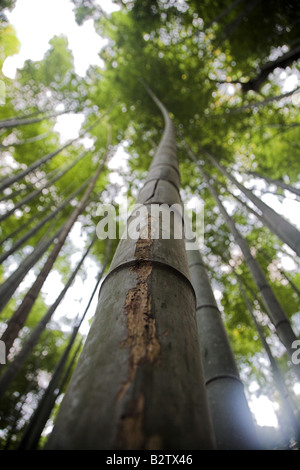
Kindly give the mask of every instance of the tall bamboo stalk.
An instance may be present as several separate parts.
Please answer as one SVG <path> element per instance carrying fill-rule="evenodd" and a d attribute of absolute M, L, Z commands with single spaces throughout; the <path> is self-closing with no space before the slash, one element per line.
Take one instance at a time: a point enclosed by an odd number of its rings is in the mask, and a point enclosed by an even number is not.
<path fill-rule="evenodd" d="M 267 227 L 271 228 L 268 223 L 263 217 L 263 216 L 250 206 L 238 196 L 234 194 L 233 193 L 234 198 L 243 206 L 250 212 Z M 293 281 L 290 278 L 282 269 L 277 266 L 276 267 L 277 269 L 283 277 L 287 280 L 291 287 L 297 294 L 299 297 L 300 295 L 300 291 Z M 272 261 L 263 250 L 258 250 L 269 262 L 273 262 Z"/>
<path fill-rule="evenodd" d="M 36 123 L 41 122 L 44 120 L 49 119 L 60 116 L 60 115 L 65 114 L 69 111 L 68 110 L 64 110 L 58 112 L 38 117 L 31 117 L 34 115 L 41 114 L 40 112 L 32 113 L 30 116 L 13 117 L 6 120 L 1 120 L 0 123 L 0 129 L 8 129 L 21 126 L 28 125 Z"/>
<path fill-rule="evenodd" d="M 58 236 L 62 228 L 59 228 L 53 235 L 49 236 L 47 231 L 46 234 L 29 255 L 22 261 L 18 267 L 0 286 L 1 306 L 1 311 L 5 307 L 20 284 L 26 275 L 29 271 L 39 260 L 43 256 L 50 246 Z M 9 351 L 11 345 L 6 337 L 6 334 L 4 333 L 1 339 L 5 342 L 6 346 L 6 350 Z"/>
<path fill-rule="evenodd" d="M 3 253 L 0 257 L 0 265 L 4 261 L 19 248 L 28 240 L 40 230 L 44 225 L 55 217 L 63 209 L 78 195 L 82 192 L 85 187 L 89 184 L 90 180 L 87 180 L 69 196 L 68 196 L 66 200 L 61 203 L 58 207 L 48 214 L 33 227 L 15 242 L 11 248 Z M 0 312 L 1 310 L 1 300 L 0 302 Z"/>
<path fill-rule="evenodd" d="M 263 299 L 269 316 L 276 329 L 278 335 L 281 341 L 284 345 L 292 361 L 296 373 L 300 378 L 300 366 L 293 363 L 293 356 L 294 350 L 292 346 L 294 342 L 297 338 L 285 313 L 257 261 L 252 255 L 249 246 L 238 230 L 232 217 L 230 217 L 222 203 L 213 185 L 211 184 L 208 176 L 202 167 L 198 162 L 195 156 L 189 146 L 187 146 L 188 152 L 193 161 L 197 164 L 205 182 L 211 193 L 236 242 L 242 251 L 246 263 L 252 275 L 256 285 Z"/>
<path fill-rule="evenodd" d="M 34 189 L 36 184 L 40 183 L 40 181 L 45 179 L 45 172 L 43 176 L 43 174 L 39 177 L 38 177 L 34 183 L 32 182 L 26 182 L 26 187 L 25 184 L 21 184 L 19 189 L 13 190 L 9 188 L 12 192 L 6 191 L 7 194 L 3 195 L 0 199 L 0 203 L 8 200 L 12 200 L 20 194 L 26 192 L 27 194 L 30 189 Z M 51 178 L 57 174 L 59 170 L 57 168 L 49 172 L 47 172 L 47 178 Z"/>
<path fill-rule="evenodd" d="M 271 368 L 274 381 L 281 398 L 283 413 L 289 422 L 292 428 L 294 433 L 294 437 L 299 445 L 300 443 L 300 426 L 298 421 L 295 415 L 289 394 L 288 389 L 286 385 L 282 374 L 267 342 L 261 327 L 257 320 L 253 310 L 251 302 L 244 288 L 240 277 L 232 267 L 233 273 L 238 282 L 241 293 L 247 308 L 255 325 L 256 329 L 258 333 L 262 344 L 265 350 L 269 360 Z"/>
<path fill-rule="evenodd" d="M 220 38 L 217 38 L 217 47 L 220 48 L 223 44 L 234 32 L 240 24 L 252 11 L 256 7 L 260 0 L 248 0 L 245 7 L 234 19 L 234 20 L 229 23 L 222 31 Z"/>
<path fill-rule="evenodd" d="M 19 225 L 16 229 L 9 233 L 0 240 L 0 246 L 4 244 L 7 240 L 15 238 L 18 234 L 24 230 L 29 226 L 37 219 L 39 219 L 42 215 L 42 213 L 48 213 L 49 209 L 52 215 L 54 209 L 53 207 L 54 203 L 51 199 L 47 204 L 43 205 L 43 210 L 35 211 L 35 213 L 29 218 L 24 222 Z M 64 188 L 63 192 L 60 196 L 62 199 L 65 195 L 69 194 L 69 190 L 73 188 L 73 182 L 72 182 L 65 187 L 67 188 Z M 84 185 L 81 189 L 83 190 Z M 83 183 L 86 185 L 86 182 Z"/>
<path fill-rule="evenodd" d="M 261 199 L 254 195 L 252 191 L 245 187 L 234 178 L 209 152 L 205 151 L 205 153 L 210 159 L 210 160 L 222 173 L 226 177 L 238 187 L 248 198 L 254 204 L 260 209 L 263 215 L 262 221 L 266 219 L 273 232 L 285 243 L 289 245 L 295 252 L 300 257 L 300 232 L 291 224 L 261 200 Z"/>
<path fill-rule="evenodd" d="M 56 150 L 45 155 L 39 159 L 35 160 L 32 164 L 28 166 L 23 170 L 16 173 L 8 177 L 1 180 L 0 185 L 0 191 L 2 191 L 16 182 L 22 179 L 30 173 L 52 159 L 60 153 L 65 149 L 74 143 L 78 138 L 70 140 Z"/>
<path fill-rule="evenodd" d="M 52 178 L 47 181 L 47 182 L 37 189 L 34 190 L 23 198 L 22 200 L 14 204 L 13 208 L 5 212 L 4 214 L 0 215 L 0 222 L 1 222 L 14 213 L 18 209 L 20 209 L 23 205 L 27 204 L 37 196 L 42 193 L 43 190 L 49 187 L 65 175 L 69 171 L 88 153 L 84 151 L 70 164 L 65 168 L 60 171 Z"/>
<path fill-rule="evenodd" d="M 206 25 L 205 26 L 205 30 L 209 29 L 214 23 L 218 23 L 223 17 L 227 15 L 237 6 L 242 2 L 245 0 L 234 0 L 229 6 L 225 8 L 212 20 Z"/>
<path fill-rule="evenodd" d="M 23 435 L 22 439 L 18 447 L 19 450 L 34 450 L 37 446 L 42 432 L 50 415 L 61 389 L 60 382 L 64 382 L 61 378 L 63 373 L 72 348 L 81 326 L 85 318 L 106 269 L 111 248 L 110 239 L 107 244 L 106 252 L 104 260 L 94 288 L 87 305 L 79 321 L 76 321 L 67 346 L 61 358 L 54 371 L 48 386 L 38 404 Z"/>
<path fill-rule="evenodd" d="M 274 179 L 253 171 L 248 171 L 248 174 L 253 176 L 253 177 L 262 179 L 266 181 L 267 183 L 276 185 L 276 186 L 289 191 L 290 192 L 294 193 L 295 195 L 300 196 L 300 189 L 290 185 L 279 179 Z"/>
<path fill-rule="evenodd" d="M 276 268 L 281 275 L 283 277 L 284 277 L 290 286 L 299 297 L 300 299 L 300 290 L 295 284 L 291 278 L 287 274 L 283 269 L 276 265 Z M 268 256 L 266 252 L 262 249 L 258 249 L 259 253 L 261 253 L 264 258 L 270 263 L 273 261 L 270 256 Z"/>
<path fill-rule="evenodd" d="M 90 196 L 96 184 L 105 164 L 108 154 L 106 154 L 105 158 L 101 161 L 82 198 L 75 209 L 73 211 L 60 232 L 56 242 L 49 255 L 45 263 L 33 284 L 23 299 L 21 303 L 11 318 L 7 326 L 5 333 L 10 337 L 9 342 L 11 345 L 24 325 L 29 314 L 40 292 L 44 283 L 54 264 L 70 232 L 79 216 L 84 210 L 88 204 Z"/>
<path fill-rule="evenodd" d="M 48 310 L 42 319 L 31 333 L 19 352 L 14 359 L 6 368 L 0 379 L 0 398 L 2 398 L 18 374 L 29 355 L 39 340 L 41 335 L 42 334 L 57 308 L 63 299 L 74 280 L 90 250 L 96 240 L 96 236 L 94 236 L 92 240 L 75 269 L 69 278 L 66 284 L 54 302 Z"/>
<path fill-rule="evenodd" d="M 187 253 L 192 283 L 196 294 L 196 311 L 198 330 L 207 394 L 213 425 L 217 448 L 221 450 L 256 449 L 260 448 L 253 421 L 244 392 L 244 389 L 224 325 L 212 289 L 205 265 L 199 250 L 188 250 Z"/>
<path fill-rule="evenodd" d="M 48 449 L 204 449 L 212 448 L 213 441 L 206 397 L 197 332 L 194 291 L 190 282 L 186 257 L 184 239 L 163 239 L 161 227 L 154 233 L 157 220 L 152 211 L 164 202 L 167 207 L 176 204 L 180 205 L 178 162 L 176 152 L 174 127 L 166 109 L 149 89 L 148 91 L 164 116 L 166 128 L 150 168 L 146 182 L 139 194 L 138 200 L 141 216 L 136 238 L 124 236 L 119 243 L 108 274 L 101 287 L 97 311 L 82 353 L 59 411 L 53 432 L 47 444 Z M 128 227 L 136 221 L 137 214 L 133 212 L 128 221 Z M 182 218 L 179 214 L 179 222 L 183 228 Z"/>
<path fill-rule="evenodd" d="M 269 225 L 266 219 L 254 209 L 251 207 L 238 196 L 237 195 L 233 195 L 235 198 L 243 206 L 259 220 L 272 231 L 272 227 L 270 226 Z M 300 298 L 300 291 L 299 289 L 292 280 L 282 269 L 277 266 L 276 267 L 277 269 L 283 277 L 287 280 L 291 287 L 297 294 Z M 257 251 L 261 252 L 265 258 L 266 259 L 270 262 L 272 261 L 269 256 L 267 258 L 266 253 L 262 253 L 262 249 Z M 294 261 L 295 263 L 295 258 Z"/>
<path fill-rule="evenodd" d="M 72 139 L 68 141 L 63 145 L 59 148 L 52 152 L 36 160 L 30 165 L 23 170 L 9 177 L 2 179 L 0 183 L 0 191 L 2 191 L 14 183 L 22 179 L 27 175 L 33 171 L 46 163 L 51 160 L 60 153 L 66 148 L 70 146 L 81 138 L 90 130 L 98 124 L 99 120 L 98 118 L 89 128 L 81 132 L 77 137 Z"/>
<path fill-rule="evenodd" d="M 7 148 L 20 146 L 25 145 L 36 142 L 42 140 L 50 135 L 50 132 L 45 132 L 45 133 L 37 135 L 33 137 L 22 140 L 17 140 L 13 142 L 10 144 L 6 144 L 0 143 L 0 148 Z"/>
<path fill-rule="evenodd" d="M 226 117 L 230 114 L 242 112 L 249 109 L 258 108 L 262 106 L 264 106 L 272 102 L 277 101 L 288 98 L 292 96 L 300 91 L 300 87 L 298 87 L 298 88 L 292 91 L 287 92 L 279 95 L 273 96 L 266 98 L 261 101 L 257 101 L 244 105 L 237 107 L 226 108 L 226 113 L 218 113 L 210 115 L 210 118 Z"/>

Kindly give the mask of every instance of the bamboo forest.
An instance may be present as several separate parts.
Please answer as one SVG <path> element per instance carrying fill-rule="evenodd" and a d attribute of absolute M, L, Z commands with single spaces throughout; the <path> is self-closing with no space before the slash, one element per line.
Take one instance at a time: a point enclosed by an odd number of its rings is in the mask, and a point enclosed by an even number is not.
<path fill-rule="evenodd" d="M 0 4 L 0 450 L 110 450 L 119 451 L 300 450 L 300 3 L 295 0 L 3 0 Z M 10 65 L 25 49 L 24 30 L 30 38 L 29 55 L 12 70 Z M 40 57 L 33 55 L 34 48 L 41 45 L 45 24 L 51 33 Z M 78 70 L 78 53 L 87 65 Z M 77 33 L 68 38 L 69 23 Z"/>

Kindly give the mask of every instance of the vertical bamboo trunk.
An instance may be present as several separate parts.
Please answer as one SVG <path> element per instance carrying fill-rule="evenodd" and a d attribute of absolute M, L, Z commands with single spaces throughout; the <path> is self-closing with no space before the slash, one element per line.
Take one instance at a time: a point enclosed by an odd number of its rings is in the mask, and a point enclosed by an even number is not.
<path fill-rule="evenodd" d="M 258 71 L 257 75 L 252 79 L 250 79 L 246 82 L 242 84 L 242 90 L 245 92 L 251 90 L 257 91 L 258 93 L 262 85 L 266 80 L 269 75 L 277 68 L 285 68 L 291 65 L 300 58 L 300 46 L 299 44 L 293 47 L 287 52 L 283 54 L 276 59 L 268 62 L 263 65 Z"/>
<path fill-rule="evenodd" d="M 110 240 L 107 245 L 106 255 L 94 288 L 80 321 L 75 324 L 67 346 L 59 362 L 56 367 L 49 384 L 37 407 L 32 416 L 18 447 L 19 450 L 34 450 L 37 446 L 42 432 L 51 413 L 58 395 L 61 388 L 60 384 L 62 375 L 71 351 L 73 345 L 83 321 L 90 307 L 92 301 L 98 288 L 107 266 L 111 245 Z"/>
<path fill-rule="evenodd" d="M 44 139 L 50 135 L 50 132 L 44 132 L 46 133 L 36 135 L 36 136 L 29 138 L 21 140 L 16 140 L 12 143 L 10 144 L 6 144 L 0 143 L 0 148 L 4 148 L 4 149 L 12 147 L 14 148 L 18 146 L 21 146 L 37 142 Z"/>
<path fill-rule="evenodd" d="M 208 449 L 214 447 L 205 391 L 195 315 L 195 295 L 189 278 L 184 239 L 164 239 L 160 230 L 156 232 L 157 238 L 149 234 L 157 221 L 151 212 L 162 203 L 180 205 L 178 164 L 176 152 L 174 128 L 165 108 L 150 91 L 152 97 L 163 113 L 165 121 L 165 131 L 150 168 L 147 180 L 138 198 L 143 215 L 137 240 L 126 236 L 119 243 L 108 274 L 101 287 L 97 311 L 81 356 L 61 406 L 54 429 L 46 447 L 50 449 L 117 449 L 130 450 L 153 449 Z M 128 222 L 132 223 L 134 217 L 133 212 Z M 183 219 L 179 216 L 181 227 Z"/>
<path fill-rule="evenodd" d="M 10 364 L 6 368 L 0 379 L 0 398 L 2 398 L 18 374 L 29 355 L 39 340 L 47 324 L 48 324 L 57 308 L 63 299 L 74 280 L 83 263 L 96 239 L 96 237 L 93 237 L 92 241 L 85 252 L 75 269 L 69 278 L 66 284 L 54 302 L 48 310 L 42 319 L 31 333 L 23 345 L 21 350 Z"/>
<path fill-rule="evenodd" d="M 267 342 L 263 332 L 257 320 L 253 311 L 251 303 L 245 291 L 241 280 L 239 275 L 233 269 L 233 274 L 234 274 L 238 282 L 242 296 L 254 323 L 260 338 L 262 344 L 265 350 L 269 360 L 271 368 L 274 381 L 281 398 L 283 413 L 289 422 L 293 431 L 294 437 L 299 445 L 300 443 L 300 426 L 298 421 L 294 413 L 292 404 L 289 395 L 289 393 L 280 370 L 275 359 L 274 358 L 268 343 Z"/>
<path fill-rule="evenodd" d="M 36 212 L 36 213 L 23 223 L 19 225 L 17 229 L 14 230 L 7 235 L 4 236 L 0 241 L 0 246 L 2 246 L 7 240 L 12 239 L 15 237 L 27 227 L 35 220 L 36 220 L 41 213 L 40 212 Z M 51 204 L 48 204 L 46 208 L 45 206 L 45 211 L 46 211 L 52 206 L 52 202 Z"/>
<path fill-rule="evenodd" d="M 3 202 L 7 200 L 12 200 L 19 195 L 23 193 L 27 194 L 29 190 L 33 189 L 37 186 L 35 185 L 41 183 L 41 181 L 45 179 L 45 172 L 41 172 L 40 176 L 35 178 L 35 182 L 29 182 L 31 181 L 26 182 L 26 186 L 21 185 L 21 188 L 14 190 L 13 191 L 10 187 L 11 192 L 7 191 L 5 191 L 9 193 L 4 195 L 0 198 L 0 202 Z M 49 179 L 55 176 L 55 175 L 59 173 L 60 170 L 61 169 L 57 168 L 49 172 L 47 172 L 47 178 Z"/>
<path fill-rule="evenodd" d="M 283 277 L 284 277 L 290 286 L 299 297 L 300 297 L 300 291 L 291 278 L 287 275 L 285 271 L 278 266 L 276 264 L 276 268 L 281 275 Z M 257 251 L 259 251 L 265 259 L 267 262 L 272 263 L 273 259 L 269 256 L 267 254 L 263 249 L 261 249 Z"/>
<path fill-rule="evenodd" d="M 244 105 L 234 108 L 227 108 L 226 113 L 222 114 L 214 115 L 217 116 L 228 116 L 228 114 L 237 113 L 250 109 L 255 108 L 266 105 L 274 101 L 279 101 L 285 98 L 287 98 L 293 95 L 297 92 L 299 91 L 300 87 L 299 87 L 294 90 L 276 96 L 272 96 L 264 99 L 261 101 L 257 101 Z"/>
<path fill-rule="evenodd" d="M 5 195 L 0 198 L 0 202 L 3 202 L 11 199 L 17 196 L 21 193 L 25 191 L 25 188 L 23 188 L 16 190 L 11 192 L 11 193 Z M 33 185 L 29 186 L 32 187 L 32 186 Z"/>
<path fill-rule="evenodd" d="M 64 110 L 62 111 L 35 118 L 31 117 L 38 114 L 41 114 L 41 112 L 36 112 L 31 114 L 27 116 L 8 118 L 10 119 L 0 121 L 0 128 L 3 129 L 7 129 L 16 127 L 20 126 L 29 125 L 35 123 L 42 122 L 43 120 L 50 119 L 54 117 L 58 117 L 60 115 L 65 114 L 69 111 Z"/>
<path fill-rule="evenodd" d="M 26 392 L 22 394 L 23 390 L 21 393 L 21 397 L 18 402 L 17 406 L 14 410 L 13 422 L 10 426 L 7 434 L 5 444 L 6 445 L 2 446 L 1 450 L 10 450 L 14 435 L 18 434 L 18 426 L 19 422 L 22 418 L 22 411 L 26 401 L 27 396 Z"/>
<path fill-rule="evenodd" d="M 272 227 L 271 227 L 263 216 L 257 212 L 251 207 L 238 197 L 238 196 L 234 195 L 235 199 L 236 199 L 250 212 L 255 215 L 255 217 L 259 220 L 272 231 Z M 276 268 L 281 275 L 286 279 L 291 287 L 294 291 L 300 298 L 300 291 L 299 289 L 292 280 L 282 269 L 277 266 L 276 267 Z M 263 253 L 261 249 L 257 251 L 261 252 L 264 257 L 267 261 L 272 262 L 272 260 Z"/>
<path fill-rule="evenodd" d="M 16 182 L 22 179 L 30 173 L 44 164 L 52 159 L 66 148 L 75 142 L 78 138 L 73 139 L 54 151 L 46 155 L 35 161 L 30 165 L 23 170 L 11 176 L 1 180 L 0 185 L 0 191 L 2 191 Z"/>
<path fill-rule="evenodd" d="M 61 229 L 60 229 L 51 236 L 43 237 L 40 242 L 29 256 L 21 262 L 17 269 L 3 282 L 0 287 L 1 305 L 1 309 L 3 309 L 9 301 L 19 285 L 32 267 L 34 266 L 45 253 L 50 246 L 58 236 Z M 5 333 L 1 339 L 5 342 L 6 346 L 6 350 L 9 351 L 11 345 L 9 345 L 7 339 L 4 339 Z"/>
<path fill-rule="evenodd" d="M 91 194 L 103 169 L 107 156 L 103 159 L 99 165 L 97 170 L 83 196 L 81 200 L 70 216 L 60 232 L 56 242 L 35 281 L 25 296 L 22 302 L 14 313 L 5 331 L 9 339 L 11 345 L 18 335 L 20 330 L 24 325 L 29 314 L 41 290 L 43 285 L 55 262 L 71 230 L 79 216 L 83 212 L 87 205 Z"/>
<path fill-rule="evenodd" d="M 260 209 L 263 215 L 263 222 L 266 218 L 266 220 L 273 233 L 277 235 L 282 241 L 290 246 L 295 252 L 300 257 L 300 232 L 291 224 L 261 200 L 261 199 L 254 195 L 252 191 L 245 187 L 240 183 L 219 163 L 218 163 L 214 157 L 206 152 L 210 159 L 217 168 L 222 172 L 224 176 L 230 179 L 248 198 L 252 202 Z"/>
<path fill-rule="evenodd" d="M 60 153 L 66 148 L 70 146 L 81 138 L 99 122 L 99 118 L 86 130 L 81 133 L 75 138 L 70 140 L 63 145 L 59 148 L 35 161 L 25 169 L 7 178 L 1 180 L 0 185 L 0 191 L 2 191 L 14 183 L 22 179 L 27 175 L 47 162 L 51 160 Z"/>
<path fill-rule="evenodd" d="M 259 265 L 256 260 L 252 255 L 249 247 L 245 239 L 241 235 L 237 229 L 233 220 L 228 214 L 220 200 L 217 193 L 210 183 L 208 178 L 202 169 L 203 175 L 216 202 L 233 235 L 236 242 L 239 246 L 244 256 L 245 261 L 262 296 L 270 318 L 276 329 L 278 335 L 285 347 L 291 359 L 293 358 L 294 349 L 292 347 L 293 343 L 297 338 L 291 326 L 290 322 L 280 304 Z M 300 369 L 299 365 L 294 364 L 292 360 L 293 366 L 299 378 L 300 376 Z"/>
<path fill-rule="evenodd" d="M 28 240 L 40 230 L 48 222 L 56 216 L 63 209 L 67 206 L 69 202 L 73 200 L 76 196 L 80 194 L 87 185 L 88 185 L 89 181 L 86 181 L 78 188 L 64 201 L 55 209 L 48 214 L 33 227 L 16 241 L 10 249 L 3 253 L 0 257 L 0 265 L 4 261 L 19 248 Z M 0 311 L 1 309 L 1 302 L 0 300 Z"/>
<path fill-rule="evenodd" d="M 276 186 L 289 191 L 290 192 L 294 193 L 295 195 L 300 196 L 300 189 L 294 187 L 289 184 L 288 184 L 283 181 L 278 179 L 274 179 L 261 174 L 253 171 L 248 171 L 248 174 L 252 175 L 253 177 L 262 179 L 266 181 L 267 183 L 276 185 Z"/>
<path fill-rule="evenodd" d="M 36 450 L 43 430 L 50 416 L 60 389 L 60 383 L 62 375 L 77 333 L 74 331 L 68 345 L 56 367 L 50 382 L 41 399 L 35 411 L 34 412 L 18 446 L 17 450 Z"/>
<path fill-rule="evenodd" d="M 56 202 L 50 200 L 47 204 L 43 205 L 43 210 L 35 211 L 32 216 L 27 219 L 26 221 L 21 224 L 14 230 L 3 237 L 0 241 L 0 246 L 8 240 L 13 239 L 20 233 L 24 231 L 28 226 L 32 226 L 33 222 L 37 219 L 41 219 L 43 213 L 53 216 L 53 212 L 55 211 L 55 216 L 57 213 L 57 211 L 62 210 L 68 202 L 86 187 L 89 181 L 89 180 L 83 183 L 74 193 L 70 194 L 69 191 L 73 189 L 74 185 L 74 182 L 69 183 L 64 189 L 62 193 L 59 197 L 62 201 L 65 196 L 69 197 L 58 207 L 56 207 Z"/>
<path fill-rule="evenodd" d="M 300 365 L 294 364 L 293 357 L 294 349 L 291 347 L 297 338 L 286 315 L 273 291 L 259 265 L 256 260 L 252 255 L 249 247 L 246 241 L 241 235 L 237 229 L 233 219 L 227 212 L 220 199 L 216 190 L 211 184 L 208 176 L 202 167 L 198 162 L 190 147 L 186 144 L 187 149 L 190 157 L 197 165 L 219 209 L 243 254 L 246 263 L 252 275 L 256 285 L 264 301 L 269 317 L 276 329 L 279 338 L 285 347 L 290 358 L 291 358 L 294 370 L 299 378 L 300 376 Z"/>
<path fill-rule="evenodd" d="M 204 371 L 207 395 L 212 419 L 217 449 L 222 450 L 230 450 L 260 449 L 253 421 L 244 392 L 243 386 L 223 322 L 214 296 L 203 260 L 198 250 L 188 250 L 187 253 L 192 283 L 196 294 L 196 311 L 199 340 Z"/>
<path fill-rule="evenodd" d="M 272 228 L 268 223 L 264 217 L 251 207 L 238 196 L 233 194 L 233 195 L 238 202 L 243 206 L 251 213 L 255 215 L 255 217 L 259 220 L 272 231 Z M 288 282 L 293 290 L 296 292 L 299 297 L 300 295 L 300 291 L 296 285 L 294 283 L 284 271 L 278 267 L 277 268 L 277 269 L 280 273 Z M 269 256 L 267 258 L 265 253 L 262 253 L 265 258 L 267 261 L 272 262 L 272 261 Z M 262 252 L 262 249 L 257 251 Z"/>
<path fill-rule="evenodd" d="M 49 187 L 66 174 L 70 170 L 75 166 L 77 162 L 81 160 L 86 154 L 86 152 L 82 152 L 73 162 L 64 169 L 60 171 L 52 178 L 39 188 L 34 190 L 29 194 L 25 196 L 22 200 L 14 204 L 14 207 L 6 212 L 0 216 L 0 223 L 12 214 L 18 209 L 20 209 L 23 205 L 27 204 L 37 196 L 42 193 L 43 190 Z"/>

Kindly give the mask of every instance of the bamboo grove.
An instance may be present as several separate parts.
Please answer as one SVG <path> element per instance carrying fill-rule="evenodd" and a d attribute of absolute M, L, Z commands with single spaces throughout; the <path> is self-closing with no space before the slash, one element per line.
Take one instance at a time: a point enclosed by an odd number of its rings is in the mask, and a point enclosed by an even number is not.
<path fill-rule="evenodd" d="M 72 0 L 78 25 L 91 18 L 99 35 L 108 40 L 100 52 L 103 67 L 90 66 L 84 78 L 75 73 L 73 57 L 65 36 L 54 36 L 42 61 L 26 61 L 13 80 L 1 75 L 6 97 L 0 108 L 0 264 L 0 343 L 5 346 L 5 357 L 1 356 L 0 377 L 1 449 L 157 449 L 292 449 L 300 447 L 300 345 L 300 295 L 299 154 L 300 145 L 299 88 L 287 86 L 289 76 L 299 81 L 299 13 L 296 2 L 266 1 L 116 1 L 120 9 L 108 15 L 100 6 L 101 2 Z M 197 248 L 187 249 L 184 238 L 165 237 L 160 226 L 157 237 L 148 236 L 155 221 L 150 207 L 190 205 L 195 200 L 204 204 L 204 242 Z M 137 238 L 98 238 L 96 227 L 101 219 L 100 208 L 108 204 L 116 209 L 118 229 L 122 226 L 121 202 L 125 198 L 146 208 Z M 253 388 L 277 405 L 278 428 L 260 427 L 252 408 Z M 15 1 L 1 6 L 0 53 L 1 66 L 7 57 L 17 52 L 18 41 L 5 16 L 5 7 L 13 8 Z M 81 127 L 75 137 L 63 140 L 56 128 L 60 118 L 80 117 Z M 175 211 L 173 222 L 178 221 L 183 232 L 190 223 Z M 113 166 L 121 153 L 123 160 Z"/>

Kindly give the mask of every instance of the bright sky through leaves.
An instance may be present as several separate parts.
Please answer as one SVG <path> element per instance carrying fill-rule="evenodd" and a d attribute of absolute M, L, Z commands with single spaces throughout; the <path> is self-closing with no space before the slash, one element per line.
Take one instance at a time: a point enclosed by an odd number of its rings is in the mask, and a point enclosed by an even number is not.
<path fill-rule="evenodd" d="M 77 25 L 74 18 L 73 5 L 70 0 L 18 0 L 16 7 L 12 12 L 7 14 L 9 20 L 16 30 L 18 38 L 21 44 L 20 53 L 7 59 L 3 68 L 3 73 L 7 76 L 11 78 L 15 77 L 16 69 L 23 66 L 25 60 L 30 59 L 36 61 L 42 59 L 46 51 L 49 47 L 49 40 L 55 35 L 59 35 L 63 34 L 67 36 L 70 48 L 73 52 L 75 69 L 78 74 L 84 76 L 87 69 L 91 64 L 98 65 L 102 64 L 98 54 L 100 49 L 106 42 L 97 35 L 94 28 L 92 20 L 88 20 L 81 26 Z M 110 12 L 117 8 L 110 0 L 99 0 L 99 4 L 105 11 Z M 30 34 L 33 30 L 35 34 Z"/>

